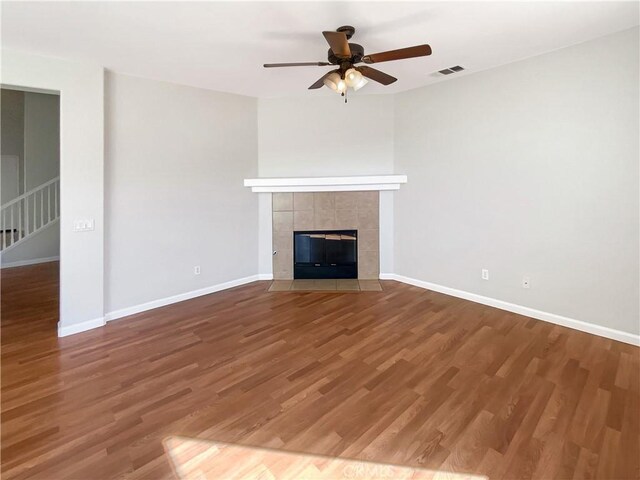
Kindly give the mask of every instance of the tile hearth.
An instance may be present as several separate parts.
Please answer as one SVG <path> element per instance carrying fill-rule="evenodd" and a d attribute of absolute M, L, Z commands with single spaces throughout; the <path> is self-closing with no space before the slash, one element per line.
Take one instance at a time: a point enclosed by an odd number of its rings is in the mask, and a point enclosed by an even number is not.
<path fill-rule="evenodd" d="M 295 291 L 338 291 L 342 292 L 377 291 L 382 291 L 382 286 L 378 280 L 337 279 L 298 279 L 294 280 L 274 280 L 267 291 L 272 292 Z"/>

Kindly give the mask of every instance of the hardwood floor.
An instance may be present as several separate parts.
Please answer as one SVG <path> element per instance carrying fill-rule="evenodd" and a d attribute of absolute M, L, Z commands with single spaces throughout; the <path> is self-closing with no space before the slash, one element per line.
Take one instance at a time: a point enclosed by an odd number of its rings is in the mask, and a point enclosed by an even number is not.
<path fill-rule="evenodd" d="M 463 472 L 495 479 L 535 478 L 618 479 L 639 477 L 640 429 L 640 353 L 638 348 L 388 280 L 382 292 L 266 292 L 270 282 L 259 282 L 111 322 L 104 328 L 57 339 L 57 264 L 2 270 L 2 479 L 174 478 L 176 456 L 170 452 L 176 438 L 202 443 L 219 442 L 427 468 L 439 472 Z"/>

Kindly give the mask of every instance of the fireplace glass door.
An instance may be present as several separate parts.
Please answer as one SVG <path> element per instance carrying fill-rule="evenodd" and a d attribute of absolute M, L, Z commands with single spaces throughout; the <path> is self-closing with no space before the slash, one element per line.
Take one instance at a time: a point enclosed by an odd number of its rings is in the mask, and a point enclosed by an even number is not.
<path fill-rule="evenodd" d="M 294 278 L 298 279 L 325 278 L 357 278 L 357 230 L 342 230 L 340 231 L 294 231 Z"/>

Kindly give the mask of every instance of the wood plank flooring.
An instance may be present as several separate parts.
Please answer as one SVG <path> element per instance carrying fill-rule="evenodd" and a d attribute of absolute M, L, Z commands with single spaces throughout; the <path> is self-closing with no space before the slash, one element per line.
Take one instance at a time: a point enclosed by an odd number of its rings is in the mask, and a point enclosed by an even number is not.
<path fill-rule="evenodd" d="M 266 292 L 270 282 L 258 282 L 111 322 L 104 328 L 57 339 L 57 263 L 2 270 L 2 479 L 38 479 L 177 478 L 170 446 L 177 438 L 206 443 L 218 442 L 432 469 L 436 478 L 454 471 L 494 479 L 611 479 L 640 477 L 640 349 L 635 347 L 399 283 L 384 281 L 382 292 Z"/>
<path fill-rule="evenodd" d="M 174 437 L 164 441 L 179 478 L 243 480 L 329 480 L 355 478 L 359 480 L 379 480 L 383 479 L 404 480 L 432 480 L 437 477 L 432 470 L 418 468 L 344 459 L 337 457 L 332 457 L 286 452 L 282 450 L 243 446 Z M 479 480 L 486 478 L 446 472 L 446 480 Z"/>

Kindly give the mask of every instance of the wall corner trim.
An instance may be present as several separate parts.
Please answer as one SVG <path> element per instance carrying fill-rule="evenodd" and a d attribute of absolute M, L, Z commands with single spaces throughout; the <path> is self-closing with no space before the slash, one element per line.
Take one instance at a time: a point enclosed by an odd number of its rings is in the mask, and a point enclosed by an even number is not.
<path fill-rule="evenodd" d="M 75 334 L 84 332 L 92 329 L 104 326 L 106 322 L 104 317 L 100 317 L 95 319 L 73 324 L 67 326 L 61 325 L 61 322 L 58 322 L 58 337 L 64 337 Z"/>
<path fill-rule="evenodd" d="M 273 280 L 273 274 L 268 273 L 264 273 L 262 274 L 258 274 L 258 280 L 265 281 Z"/>
<path fill-rule="evenodd" d="M 539 310 L 460 290 L 396 274 L 380 273 L 380 280 L 393 280 L 421 288 L 456 297 L 536 319 L 603 337 L 640 347 L 640 335 L 622 331 L 586 322 Z"/>

